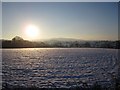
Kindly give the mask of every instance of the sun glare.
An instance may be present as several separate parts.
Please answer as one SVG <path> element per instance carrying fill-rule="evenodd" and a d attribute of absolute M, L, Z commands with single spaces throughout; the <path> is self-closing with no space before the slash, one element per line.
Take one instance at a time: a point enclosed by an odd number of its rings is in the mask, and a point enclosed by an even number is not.
<path fill-rule="evenodd" d="M 29 39 L 37 39 L 39 34 L 39 28 L 37 26 L 33 25 L 28 25 L 25 30 L 25 33 Z"/>

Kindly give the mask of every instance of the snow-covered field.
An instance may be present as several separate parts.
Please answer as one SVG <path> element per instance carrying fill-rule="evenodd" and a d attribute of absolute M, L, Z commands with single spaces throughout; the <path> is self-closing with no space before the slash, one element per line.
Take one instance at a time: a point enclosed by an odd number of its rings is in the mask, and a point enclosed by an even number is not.
<path fill-rule="evenodd" d="M 116 65 L 117 57 L 117 50 L 113 49 L 101 49 L 93 48 L 95 49 L 89 48 L 38 48 L 29 48 L 25 49 L 3 49 L 2 54 L 2 74 L 3 72 L 2 78 L 3 83 L 7 83 L 11 85 L 17 85 L 27 87 L 33 86 L 40 87 L 47 87 L 45 88 L 52 87 L 65 87 L 69 88 L 70 87 L 79 86 L 84 82 L 85 82 L 90 85 L 91 85 L 97 81 L 99 83 L 107 86 L 113 83 L 112 76 L 110 75 L 116 75 L 117 73 L 117 63 Z"/>

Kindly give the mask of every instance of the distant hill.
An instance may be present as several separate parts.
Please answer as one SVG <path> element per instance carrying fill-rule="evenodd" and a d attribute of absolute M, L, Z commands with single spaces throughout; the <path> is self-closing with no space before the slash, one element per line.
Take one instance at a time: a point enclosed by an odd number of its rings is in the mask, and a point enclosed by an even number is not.
<path fill-rule="evenodd" d="M 82 41 L 84 40 L 70 38 L 54 38 L 49 40 L 61 41 Z"/>
<path fill-rule="evenodd" d="M 105 40 L 97 41 L 90 41 L 77 39 L 67 38 L 57 38 L 41 41 L 33 41 L 35 42 L 31 41 L 25 40 L 22 38 L 18 36 L 16 36 L 11 40 L 0 40 L 2 48 L 55 48 L 53 47 L 62 48 L 113 48 L 118 49 L 120 46 L 120 40 L 118 41 L 110 41 L 106 40 L 105 42 Z"/>

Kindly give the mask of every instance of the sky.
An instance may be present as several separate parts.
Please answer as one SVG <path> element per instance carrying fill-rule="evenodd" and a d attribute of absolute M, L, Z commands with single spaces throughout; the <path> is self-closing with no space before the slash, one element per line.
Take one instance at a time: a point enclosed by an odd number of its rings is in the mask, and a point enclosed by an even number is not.
<path fill-rule="evenodd" d="M 79 2 L 3 2 L 2 5 L 2 38 L 5 39 L 11 39 L 16 36 L 20 36 L 23 38 L 29 40 L 30 40 L 34 39 L 29 36 L 27 38 L 25 30 L 27 26 L 32 25 L 36 26 L 39 30 L 39 34 L 35 40 L 47 39 L 56 38 L 72 38 L 86 40 L 114 40 L 118 39 L 118 3 L 114 2 L 85 2 L 87 3 Z"/>
<path fill-rule="evenodd" d="M 0 0 L 3 2 L 119 2 L 119 0 Z"/>
<path fill-rule="evenodd" d="M 0 1 L 0 38 L 2 38 L 2 3 Z"/>

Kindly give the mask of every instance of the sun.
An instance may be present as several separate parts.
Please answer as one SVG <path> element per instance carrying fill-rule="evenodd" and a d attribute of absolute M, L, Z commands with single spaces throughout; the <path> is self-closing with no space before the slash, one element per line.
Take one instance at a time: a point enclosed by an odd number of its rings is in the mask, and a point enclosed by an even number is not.
<path fill-rule="evenodd" d="M 30 39 L 37 39 L 39 35 L 39 28 L 37 26 L 33 25 L 28 25 L 27 27 L 26 25 L 25 32 L 26 36 Z"/>

